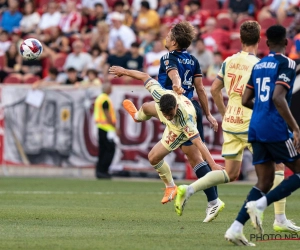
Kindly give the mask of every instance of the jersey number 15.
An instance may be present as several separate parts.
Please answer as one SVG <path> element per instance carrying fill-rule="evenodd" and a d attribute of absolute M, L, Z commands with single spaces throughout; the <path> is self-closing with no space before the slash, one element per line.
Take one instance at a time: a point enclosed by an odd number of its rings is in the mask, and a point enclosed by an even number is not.
<path fill-rule="evenodd" d="M 266 84 L 269 83 L 271 81 L 270 78 L 271 77 L 266 77 L 262 78 L 257 78 L 256 80 L 256 84 L 258 84 L 258 98 L 259 98 L 261 102 L 265 102 L 269 100 L 270 88 L 271 87 Z"/>

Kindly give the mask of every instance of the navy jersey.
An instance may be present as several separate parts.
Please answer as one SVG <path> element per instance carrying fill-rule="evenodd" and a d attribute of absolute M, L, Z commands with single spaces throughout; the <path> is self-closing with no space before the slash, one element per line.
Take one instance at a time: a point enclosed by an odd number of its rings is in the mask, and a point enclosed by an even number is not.
<path fill-rule="evenodd" d="M 281 54 L 270 53 L 269 55 L 265 57 L 253 67 L 252 74 L 247 87 L 253 89 L 255 93 L 255 99 L 253 111 L 250 123 L 248 138 L 249 142 L 276 142 L 285 141 L 293 136 L 284 120 L 277 110 L 272 100 L 273 93 L 277 83 L 283 86 L 287 89 L 286 99 L 289 105 L 290 105 L 292 95 L 292 91 L 296 75 L 295 69 L 297 64 L 292 60 Z"/>
<path fill-rule="evenodd" d="M 202 77 L 200 66 L 198 61 L 195 57 L 191 55 L 185 50 L 181 51 L 172 51 L 163 56 L 160 61 L 160 66 L 158 78 L 158 82 L 166 89 L 172 90 L 172 80 L 168 77 L 168 73 L 170 70 L 177 69 L 182 82 L 182 86 L 185 91 L 184 95 L 190 99 L 193 97 L 194 85 L 194 77 Z"/>

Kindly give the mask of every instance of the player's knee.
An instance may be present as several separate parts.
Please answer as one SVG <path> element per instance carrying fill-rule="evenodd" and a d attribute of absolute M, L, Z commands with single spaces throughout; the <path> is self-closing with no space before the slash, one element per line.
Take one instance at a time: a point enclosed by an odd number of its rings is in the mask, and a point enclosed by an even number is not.
<path fill-rule="evenodd" d="M 285 168 L 284 164 L 280 163 L 281 164 L 276 164 L 275 169 L 275 171 L 284 171 L 285 169 Z"/>
<path fill-rule="evenodd" d="M 263 187 L 261 191 L 266 194 L 267 193 L 270 191 L 273 186 L 273 180 L 271 181 L 269 181 L 265 183 L 264 188 Z"/>
<path fill-rule="evenodd" d="M 160 160 L 158 156 L 157 158 L 157 156 L 154 152 L 150 151 L 148 155 L 148 159 L 150 164 L 153 166 L 158 164 L 161 160 L 161 158 Z"/>
<path fill-rule="evenodd" d="M 204 161 L 203 160 L 203 159 L 197 155 L 195 154 L 191 154 L 188 156 L 187 157 L 190 164 L 193 168 L 198 164 Z"/>
<path fill-rule="evenodd" d="M 239 175 L 239 172 L 230 172 L 228 173 L 227 173 L 229 177 L 230 181 L 231 182 L 232 182 L 238 179 Z"/>
<path fill-rule="evenodd" d="M 267 193 L 270 191 L 273 186 L 273 179 L 266 179 L 264 180 L 260 180 L 262 181 L 258 180 L 258 182 L 256 186 L 260 189 L 259 190 L 266 194 Z"/>
<path fill-rule="evenodd" d="M 150 108 L 151 110 L 151 105 L 150 104 L 146 102 L 147 103 L 142 104 L 142 109 L 145 115 L 151 115 L 151 112 Z"/>

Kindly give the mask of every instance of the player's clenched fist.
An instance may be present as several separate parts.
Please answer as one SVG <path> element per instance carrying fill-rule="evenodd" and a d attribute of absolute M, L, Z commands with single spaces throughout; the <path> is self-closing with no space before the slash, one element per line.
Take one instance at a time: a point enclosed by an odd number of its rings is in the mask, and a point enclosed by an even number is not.
<path fill-rule="evenodd" d="M 183 94 L 185 91 L 181 86 L 179 86 L 173 85 L 173 88 L 174 92 L 175 92 L 179 95 Z"/>

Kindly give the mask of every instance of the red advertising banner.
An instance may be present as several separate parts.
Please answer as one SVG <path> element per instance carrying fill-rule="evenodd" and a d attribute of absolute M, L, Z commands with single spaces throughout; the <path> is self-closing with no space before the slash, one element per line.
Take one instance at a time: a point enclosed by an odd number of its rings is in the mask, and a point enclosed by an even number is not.
<path fill-rule="evenodd" d="M 97 130 L 93 118 L 93 105 L 95 99 L 100 92 L 100 88 L 85 89 L 66 87 L 60 87 L 49 89 L 42 89 L 43 97 L 42 104 L 38 107 L 29 104 L 28 98 L 32 86 L 20 85 L 8 85 L 0 87 L 1 98 L 0 141 L 1 158 L 4 164 L 31 165 L 45 165 L 57 167 L 91 167 L 96 163 L 98 150 Z M 153 118 L 146 122 L 136 124 L 128 114 L 123 110 L 122 103 L 123 99 L 131 99 L 138 108 L 145 102 L 153 100 L 150 94 L 141 86 L 118 86 L 113 88 L 111 96 L 117 115 L 118 124 L 121 132 L 111 170 L 116 171 L 136 171 L 140 172 L 153 170 L 148 161 L 149 150 L 160 140 L 165 126 L 158 120 Z M 209 149 L 219 160 L 222 141 L 222 134 L 221 127 L 216 134 L 211 128 L 207 120 L 203 117 L 205 140 Z M 185 156 L 179 149 L 167 155 L 166 160 L 175 172 L 185 172 Z M 212 113 L 221 125 L 221 117 L 214 104 L 208 90 L 209 105 Z"/>

